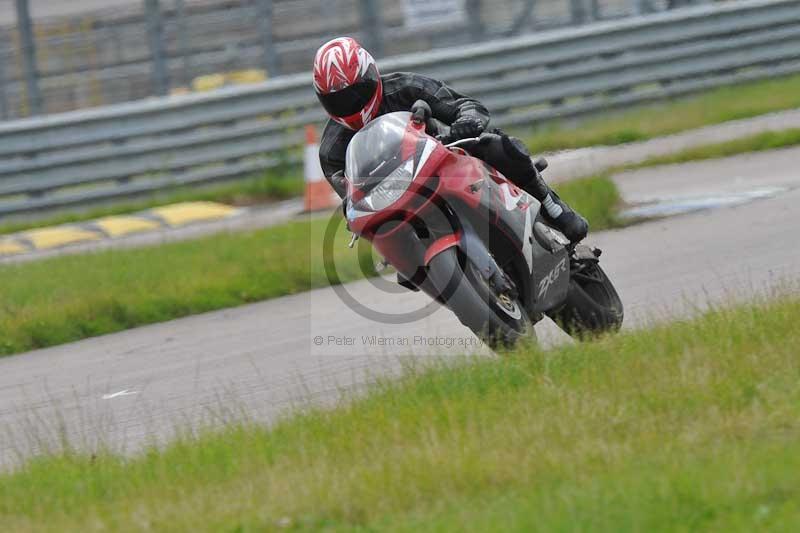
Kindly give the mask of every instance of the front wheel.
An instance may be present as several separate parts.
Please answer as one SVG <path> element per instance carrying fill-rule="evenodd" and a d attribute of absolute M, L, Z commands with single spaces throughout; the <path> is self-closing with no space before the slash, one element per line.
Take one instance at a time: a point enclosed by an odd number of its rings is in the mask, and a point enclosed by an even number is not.
<path fill-rule="evenodd" d="M 431 260 L 428 270 L 428 277 L 447 305 L 465 326 L 469 328 L 493 349 L 513 347 L 521 338 L 534 336 L 532 326 L 522 305 L 518 299 L 506 294 L 497 294 L 469 260 L 459 256 L 458 248 L 453 247 L 439 254 Z"/>
<path fill-rule="evenodd" d="M 619 330 L 622 324 L 624 315 L 623 304 L 613 284 L 607 275 L 596 261 L 579 262 L 576 269 L 572 272 L 567 296 L 564 305 L 557 311 L 548 314 L 563 330 L 571 336 L 578 338 L 590 337 L 609 332 L 615 332 Z"/>

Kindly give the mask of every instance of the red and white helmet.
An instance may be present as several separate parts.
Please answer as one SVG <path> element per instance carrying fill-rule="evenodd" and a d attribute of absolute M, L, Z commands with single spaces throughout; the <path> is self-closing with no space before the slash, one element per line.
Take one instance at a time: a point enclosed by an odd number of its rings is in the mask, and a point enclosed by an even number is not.
<path fill-rule="evenodd" d="M 318 49 L 314 62 L 314 87 L 319 100 L 332 119 L 354 130 L 359 130 L 378 115 L 383 95 L 383 87 L 375 59 L 355 39 L 342 37 L 331 40 Z"/>

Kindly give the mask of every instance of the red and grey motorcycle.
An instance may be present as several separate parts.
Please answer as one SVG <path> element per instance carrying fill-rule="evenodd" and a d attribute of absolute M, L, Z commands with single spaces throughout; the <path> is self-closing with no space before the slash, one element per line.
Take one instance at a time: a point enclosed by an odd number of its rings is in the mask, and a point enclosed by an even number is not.
<path fill-rule="evenodd" d="M 355 238 L 366 238 L 398 273 L 398 281 L 410 290 L 421 290 L 450 308 L 462 323 L 494 347 L 509 346 L 533 331 L 532 326 L 546 315 L 552 318 L 569 334 L 577 337 L 620 329 L 623 318 L 623 306 L 615 288 L 599 264 L 600 251 L 581 244 L 573 245 L 540 215 L 540 203 L 481 160 L 465 151 L 480 138 L 460 140 L 446 145 L 435 138 L 443 126 L 430 119 L 430 107 L 419 101 L 410 112 L 394 112 L 376 118 L 354 136 L 347 150 L 345 175 L 349 184 L 345 204 L 347 223 Z M 540 171 L 547 167 L 542 158 L 535 163 Z"/>

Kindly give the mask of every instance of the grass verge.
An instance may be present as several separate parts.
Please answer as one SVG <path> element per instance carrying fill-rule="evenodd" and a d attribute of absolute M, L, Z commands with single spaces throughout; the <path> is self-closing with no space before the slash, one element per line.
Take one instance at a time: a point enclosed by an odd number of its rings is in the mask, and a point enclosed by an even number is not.
<path fill-rule="evenodd" d="M 643 140 L 687 130 L 734 120 L 748 118 L 772 112 L 800 107 L 800 74 L 789 77 L 724 87 L 682 98 L 634 107 L 630 110 L 592 117 L 583 120 L 565 121 L 545 125 L 525 137 L 534 152 L 542 152 L 601 145 L 613 145 Z"/>
<path fill-rule="evenodd" d="M 800 129 L 790 129 L 786 130 L 766 132 L 726 142 L 698 146 L 690 149 L 663 156 L 652 157 L 638 164 L 624 166 L 625 170 L 654 166 L 720 158 L 738 155 L 743 153 L 763 151 L 784 148 L 800 144 Z"/>
<path fill-rule="evenodd" d="M 0 476 L 0 518 L 7 529 L 16 531 L 111 530 L 260 531 L 273 529 L 387 531 L 746 531 L 791 530 L 800 520 L 800 368 L 798 361 L 800 297 L 784 295 L 772 301 L 716 310 L 694 319 L 545 352 L 529 348 L 499 359 L 472 359 L 409 372 L 403 380 L 379 383 L 365 397 L 331 410 L 318 410 L 291 417 L 269 429 L 245 423 L 192 437 L 128 460 L 102 451 L 92 457 L 71 453 L 29 461 L 18 473 Z"/>
<path fill-rule="evenodd" d="M 310 220 L 271 227 L 260 231 L 217 235 L 195 240 L 127 250 L 113 250 L 61 257 L 0 268 L 0 293 L 4 296 L 0 312 L 0 354 L 9 354 L 49 346 L 174 318 L 300 292 L 327 284 L 321 255 L 311 247 L 320 245 L 325 228 L 326 220 Z M 347 248 L 346 236 L 342 230 L 333 250 L 340 280 L 345 282 L 361 277 L 357 253 Z"/>
<path fill-rule="evenodd" d="M 554 184 L 556 190 L 560 197 L 588 220 L 590 224 L 591 231 L 596 231 L 618 227 L 621 223 L 617 216 L 618 210 L 623 200 L 617 187 L 610 177 L 605 174 L 591 177 Z"/>
<path fill-rule="evenodd" d="M 221 234 L 196 240 L 142 248 L 65 256 L 34 262 L 0 267 L 0 293 L 4 296 L 0 308 L 0 356 L 54 345 L 198 313 L 301 292 L 328 284 L 320 249 L 328 219 L 314 219 L 276 226 L 253 232 Z M 563 196 L 588 217 L 596 230 L 615 223 L 614 215 L 619 196 L 613 183 L 606 178 L 598 177 L 565 184 L 559 189 Z M 345 246 L 349 237 L 342 224 L 333 248 L 339 281 L 345 283 L 373 273 L 369 248 L 362 249 L 360 256 Z"/>

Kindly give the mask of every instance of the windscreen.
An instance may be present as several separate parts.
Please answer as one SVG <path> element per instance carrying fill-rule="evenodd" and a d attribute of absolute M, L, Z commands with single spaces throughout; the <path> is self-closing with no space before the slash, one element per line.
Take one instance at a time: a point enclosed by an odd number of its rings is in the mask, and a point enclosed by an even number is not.
<path fill-rule="evenodd" d="M 353 185 L 358 188 L 373 186 L 398 168 L 403 162 L 401 158 L 402 146 L 412 114 L 408 112 L 396 112 L 380 116 L 372 121 L 355 135 L 350 142 L 347 150 L 345 174 Z"/>

